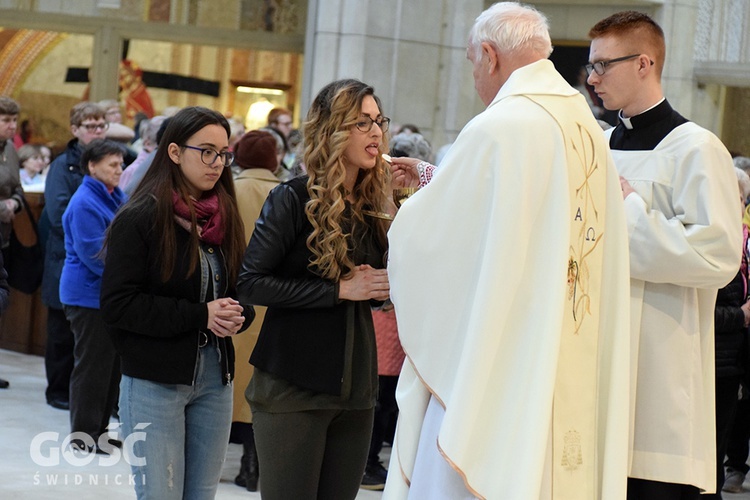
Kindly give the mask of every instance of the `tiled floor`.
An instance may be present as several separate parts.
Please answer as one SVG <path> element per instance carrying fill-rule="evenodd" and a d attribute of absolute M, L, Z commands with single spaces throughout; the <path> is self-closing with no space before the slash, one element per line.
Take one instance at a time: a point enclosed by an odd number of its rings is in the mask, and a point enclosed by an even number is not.
<path fill-rule="evenodd" d="M 100 499 L 114 500 L 135 498 L 132 485 L 128 484 L 129 466 L 122 460 L 110 465 L 98 455 L 88 465 L 72 465 L 61 456 L 58 465 L 49 465 L 44 462 L 54 462 L 61 442 L 69 433 L 69 412 L 53 409 L 45 403 L 44 392 L 46 385 L 43 358 L 0 349 L 0 377 L 11 381 L 10 389 L 0 390 L 0 500 L 38 500 L 74 498 L 78 500 Z M 221 500 L 260 499 L 260 494 L 248 492 L 232 483 L 238 470 L 241 449 L 239 445 L 230 444 L 227 458 L 216 498 Z M 750 474 L 742 494 L 723 493 L 724 500 L 750 500 Z M 356 500 L 373 500 L 381 498 L 381 493 L 361 490 Z M 39 447 L 35 445 L 35 439 L 43 441 Z"/>
<path fill-rule="evenodd" d="M 121 459 L 110 465 L 103 456 L 97 455 L 90 464 L 75 466 L 59 455 L 60 444 L 69 433 L 69 412 L 53 409 L 45 403 L 44 392 L 46 384 L 42 357 L 0 350 L 0 377 L 10 381 L 10 389 L 0 390 L 0 500 L 22 499 L 37 500 L 74 498 L 78 500 L 99 499 L 114 500 L 135 498 L 132 485 L 128 484 L 129 466 Z M 250 493 L 232 483 L 238 470 L 241 449 L 239 445 L 230 444 L 227 458 L 216 498 L 221 500 L 260 499 L 259 493 Z M 381 498 L 381 493 L 361 490 L 356 500 L 372 500 Z M 41 443 L 38 447 L 34 439 Z"/>

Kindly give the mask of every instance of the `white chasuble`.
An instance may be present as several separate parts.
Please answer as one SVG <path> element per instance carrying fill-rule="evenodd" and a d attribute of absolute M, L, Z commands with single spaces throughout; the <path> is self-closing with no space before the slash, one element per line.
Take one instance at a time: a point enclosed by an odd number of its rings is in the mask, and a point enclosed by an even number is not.
<path fill-rule="evenodd" d="M 397 392 L 400 414 L 384 498 L 408 498 L 418 456 L 441 456 L 470 495 L 483 499 L 625 499 L 628 458 L 629 376 L 628 263 L 625 221 L 618 179 L 600 129 L 581 96 L 544 59 L 515 71 L 488 108 L 464 127 L 430 183 L 403 204 L 390 231 L 389 273 L 401 340 L 407 356 Z M 430 399 L 440 404 L 436 440 L 419 442 Z"/>

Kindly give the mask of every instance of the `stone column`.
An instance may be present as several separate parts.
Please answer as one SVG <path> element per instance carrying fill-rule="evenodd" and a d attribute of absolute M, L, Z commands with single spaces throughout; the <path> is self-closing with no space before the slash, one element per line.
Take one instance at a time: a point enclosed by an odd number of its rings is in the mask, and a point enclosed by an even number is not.
<path fill-rule="evenodd" d="M 385 114 L 398 124 L 411 123 L 419 127 L 436 151 L 441 146 L 452 141 L 467 121 L 484 107 L 474 91 L 471 65 L 466 59 L 466 42 L 471 24 L 484 7 L 482 0 L 465 0 L 461 2 L 426 0 L 387 0 L 365 3 L 355 0 L 311 0 L 308 5 L 308 16 L 302 96 L 303 117 L 313 97 L 326 84 L 339 78 L 356 78 L 374 86 L 383 104 Z"/>
<path fill-rule="evenodd" d="M 697 121 L 700 125 L 712 129 L 716 129 L 715 117 L 704 116 L 697 120 L 695 109 L 705 97 L 698 89 L 693 75 L 694 69 L 695 40 L 698 11 L 698 0 L 666 0 L 662 6 L 657 9 L 654 18 L 663 29 L 666 43 L 666 58 L 664 70 L 662 76 L 662 85 L 664 94 L 672 106 L 686 118 Z"/>
<path fill-rule="evenodd" d="M 94 102 L 106 99 L 118 99 L 119 67 L 123 42 L 123 37 L 108 25 L 104 25 L 95 32 L 94 39 L 94 44 L 92 58 L 92 69 L 89 73 L 90 83 L 90 90 L 89 99 Z"/>

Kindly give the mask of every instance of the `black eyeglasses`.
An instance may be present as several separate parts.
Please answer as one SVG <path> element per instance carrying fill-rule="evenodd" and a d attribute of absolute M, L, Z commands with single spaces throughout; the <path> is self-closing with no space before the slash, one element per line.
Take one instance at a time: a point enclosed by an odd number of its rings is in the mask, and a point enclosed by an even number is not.
<path fill-rule="evenodd" d="M 195 150 L 201 152 L 201 159 L 204 164 L 209 165 L 213 165 L 217 158 L 221 156 L 222 167 L 229 167 L 232 163 L 235 156 L 233 152 L 229 151 L 218 152 L 209 148 L 201 148 L 189 145 L 185 145 L 184 148 Z"/>
<path fill-rule="evenodd" d="M 599 61 L 592 63 L 586 64 L 585 68 L 589 76 L 594 72 L 601 76 L 605 73 L 607 66 L 611 65 L 611 64 L 628 60 L 635 58 L 640 56 L 640 54 L 635 54 L 608 60 Z M 652 60 L 651 62 L 652 66 L 654 63 Z"/>
<path fill-rule="evenodd" d="M 381 117 L 374 121 L 370 116 L 363 115 L 359 121 L 355 123 L 355 125 L 359 131 L 365 133 L 369 132 L 372 128 L 373 123 L 377 124 L 383 133 L 387 132 L 389 127 L 390 118 L 385 117 Z"/>
<path fill-rule="evenodd" d="M 78 126 L 84 128 L 89 132 L 94 132 L 98 130 L 102 130 L 103 131 L 108 129 L 109 125 L 110 124 L 106 122 L 104 123 L 95 123 L 81 124 Z"/>

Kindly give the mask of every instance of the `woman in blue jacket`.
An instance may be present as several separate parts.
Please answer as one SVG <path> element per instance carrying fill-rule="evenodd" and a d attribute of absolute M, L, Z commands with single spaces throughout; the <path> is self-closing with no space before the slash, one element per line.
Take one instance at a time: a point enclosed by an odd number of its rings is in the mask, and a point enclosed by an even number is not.
<path fill-rule="evenodd" d="M 84 433 L 72 443 L 78 447 L 101 452 L 109 449 L 106 428 L 115 405 L 120 376 L 119 363 L 114 347 L 106 332 L 100 309 L 99 297 L 104 264 L 101 254 L 102 244 L 108 227 L 118 209 L 126 200 L 126 195 L 117 187 L 122 170 L 124 148 L 112 140 L 96 139 L 87 146 L 81 157 L 81 167 L 85 174 L 82 184 L 72 197 L 62 217 L 66 255 L 60 281 L 60 298 L 75 339 L 73 371 L 71 377 L 70 409 L 71 431 Z M 118 441 L 112 440 L 112 444 L 119 445 Z"/>

